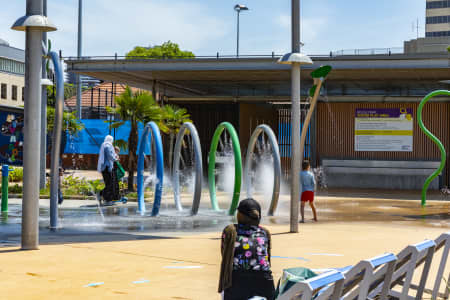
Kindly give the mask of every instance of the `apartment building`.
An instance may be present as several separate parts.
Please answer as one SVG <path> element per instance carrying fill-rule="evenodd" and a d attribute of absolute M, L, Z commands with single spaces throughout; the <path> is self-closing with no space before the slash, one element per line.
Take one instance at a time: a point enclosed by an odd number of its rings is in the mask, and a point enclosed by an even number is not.
<path fill-rule="evenodd" d="M 427 0 L 426 5 L 426 37 L 450 37 L 450 0 Z"/>
<path fill-rule="evenodd" d="M 25 72 L 25 53 L 23 50 L 12 47 L 4 40 L 0 39 L 0 105 L 3 106 L 19 107 L 24 105 L 24 90 L 25 80 L 24 76 Z"/>

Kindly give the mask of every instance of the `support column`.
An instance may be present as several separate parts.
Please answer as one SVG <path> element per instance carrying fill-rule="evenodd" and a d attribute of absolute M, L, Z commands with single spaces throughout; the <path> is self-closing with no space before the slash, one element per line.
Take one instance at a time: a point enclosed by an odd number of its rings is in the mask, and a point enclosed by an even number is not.
<path fill-rule="evenodd" d="M 47 86 L 43 84 L 42 89 L 42 93 L 41 97 L 42 101 L 41 108 L 41 146 L 40 169 L 40 189 L 45 188 L 46 180 L 46 171 L 47 137 L 47 129 L 46 131 L 47 125 Z M 42 78 L 46 79 L 47 77 L 46 63 L 46 59 L 42 57 Z M 43 44 L 47 46 L 48 42 L 47 41 L 47 32 L 42 32 L 42 40 Z M 47 17 L 47 0 L 43 0 L 43 15 Z"/>
<path fill-rule="evenodd" d="M 300 82 L 301 78 L 300 73 L 300 63 L 295 62 L 290 66 L 292 67 L 291 76 L 291 95 L 292 99 L 291 108 L 291 133 L 292 137 L 291 150 L 291 192 L 290 215 L 290 233 L 298 233 L 299 206 L 300 194 L 300 165 L 301 161 L 300 144 Z M 300 53 L 300 0 L 292 0 L 292 53 Z"/>
<path fill-rule="evenodd" d="M 38 249 L 39 245 L 39 185 L 41 126 L 41 99 L 42 53 L 42 29 L 34 27 L 26 27 L 25 88 L 24 130 L 23 161 L 23 166 L 24 170 L 23 181 L 22 225 L 22 239 L 21 244 L 23 250 L 31 250 Z M 43 4 L 42 0 L 27 0 L 26 11 L 27 16 L 36 15 L 42 15 L 43 9 Z"/>
<path fill-rule="evenodd" d="M 300 193 L 300 165 L 301 161 L 300 144 L 300 63 L 292 63 L 291 80 L 292 80 L 291 93 L 292 100 L 291 109 L 291 137 L 292 141 L 291 146 L 291 192 L 290 215 L 290 232 L 294 233 L 298 232 L 299 207 Z"/>

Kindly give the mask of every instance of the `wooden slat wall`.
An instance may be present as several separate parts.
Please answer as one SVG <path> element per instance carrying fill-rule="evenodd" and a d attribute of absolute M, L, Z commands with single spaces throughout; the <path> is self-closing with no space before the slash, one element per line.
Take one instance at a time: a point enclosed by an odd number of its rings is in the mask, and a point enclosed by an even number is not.
<path fill-rule="evenodd" d="M 280 151 L 282 170 L 285 180 L 288 180 L 290 176 L 291 166 L 291 147 L 292 143 L 291 126 L 291 109 L 287 108 L 278 109 L 278 140 Z M 311 126 L 307 132 L 306 140 L 305 141 L 304 156 L 305 160 L 311 160 Z M 299 137 L 301 135 L 301 131 L 304 125 L 301 122 L 301 129 L 299 133 Z M 306 115 L 305 110 L 302 114 Z M 302 120 L 305 119 L 303 115 Z"/>
<path fill-rule="evenodd" d="M 317 113 L 317 162 L 319 165 L 322 159 L 355 159 L 378 160 L 429 160 L 440 161 L 440 153 L 437 147 L 420 129 L 417 122 L 417 113 L 418 103 L 319 103 Z M 358 108 L 413 108 L 414 112 L 413 152 L 358 152 L 354 151 L 354 142 L 355 110 Z M 424 123 L 431 132 L 442 141 L 446 149 L 448 156 L 450 145 L 449 139 L 450 135 L 450 103 L 429 103 L 424 107 L 423 116 Z M 444 185 L 449 185 L 450 177 L 450 169 L 447 165 L 444 174 Z"/>

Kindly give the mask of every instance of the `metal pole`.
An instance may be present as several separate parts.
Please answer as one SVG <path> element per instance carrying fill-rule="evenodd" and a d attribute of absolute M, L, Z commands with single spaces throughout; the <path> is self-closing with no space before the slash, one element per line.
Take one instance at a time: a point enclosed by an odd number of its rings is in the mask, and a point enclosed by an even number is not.
<path fill-rule="evenodd" d="M 237 45 L 236 56 L 239 57 L 239 30 L 240 24 L 239 19 L 240 15 L 240 11 L 238 9 L 237 14 Z"/>
<path fill-rule="evenodd" d="M 80 59 L 82 55 L 82 0 L 78 0 L 79 4 L 78 13 L 78 48 L 77 55 L 78 59 Z M 81 83 L 81 79 L 79 74 L 76 75 L 77 87 L 77 93 L 76 110 L 76 114 L 78 119 L 82 119 L 81 102 L 81 96 L 82 90 Z"/>
<path fill-rule="evenodd" d="M 41 145 L 40 168 L 40 189 L 45 188 L 46 180 L 46 171 L 47 137 L 47 129 L 46 131 L 47 123 L 47 113 L 46 109 L 47 105 L 47 86 L 43 84 L 42 89 L 42 93 L 41 97 L 42 101 L 41 108 Z M 46 63 L 46 59 L 42 57 L 42 78 L 46 79 L 47 77 Z M 47 17 L 47 0 L 43 0 L 43 15 Z M 44 45 L 47 45 L 47 32 L 42 32 L 42 41 Z"/>
<path fill-rule="evenodd" d="M 33 250 L 38 249 L 39 243 L 39 181 L 41 129 L 41 94 L 42 58 L 42 29 L 31 27 L 27 27 L 26 32 L 25 97 L 24 124 L 23 167 L 24 168 L 23 183 L 22 224 L 22 238 L 21 242 L 23 250 Z M 26 15 L 42 15 L 43 5 L 42 0 L 27 0 L 26 11 Z"/>
<path fill-rule="evenodd" d="M 52 139 L 53 141 L 51 157 L 51 174 L 50 197 L 50 229 L 56 229 L 58 226 L 58 209 L 59 173 L 61 146 L 62 127 L 64 107 L 64 72 L 62 69 L 60 58 L 56 52 L 51 52 L 50 55 L 54 66 L 56 79 L 55 111 L 53 135 Z"/>
<path fill-rule="evenodd" d="M 1 213 L 8 212 L 8 194 L 9 174 L 9 165 L 4 164 L 3 166 L 2 164 L 2 187 L 1 189 L 2 193 L 1 198 Z"/>
<path fill-rule="evenodd" d="M 292 63 L 291 80 L 291 127 L 292 142 L 291 149 L 291 192 L 290 215 L 290 232 L 294 233 L 298 232 L 299 205 L 300 195 L 300 163 L 301 159 L 300 146 L 300 78 L 300 63 Z M 300 0 L 292 0 L 292 53 L 300 53 Z"/>

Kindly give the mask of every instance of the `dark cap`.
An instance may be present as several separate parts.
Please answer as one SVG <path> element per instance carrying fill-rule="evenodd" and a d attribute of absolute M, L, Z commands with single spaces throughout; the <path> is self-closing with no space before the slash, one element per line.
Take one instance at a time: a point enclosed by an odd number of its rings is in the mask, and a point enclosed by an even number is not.
<path fill-rule="evenodd" d="M 255 200 L 251 198 L 250 198 L 240 201 L 238 208 L 236 209 L 241 213 L 252 219 L 260 221 L 261 217 L 261 207 L 259 203 Z M 258 213 L 259 214 L 255 214 L 255 209 Z"/>

